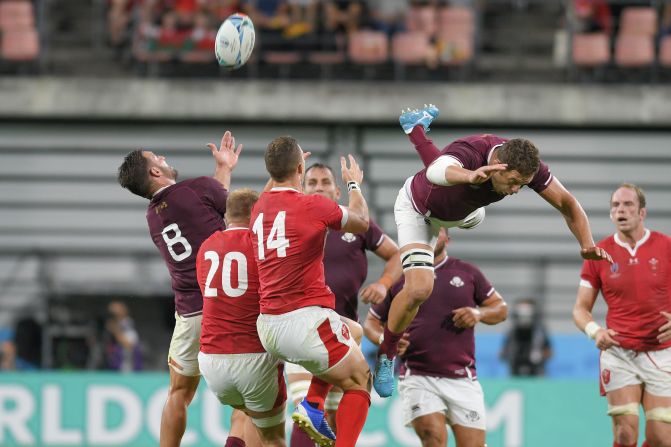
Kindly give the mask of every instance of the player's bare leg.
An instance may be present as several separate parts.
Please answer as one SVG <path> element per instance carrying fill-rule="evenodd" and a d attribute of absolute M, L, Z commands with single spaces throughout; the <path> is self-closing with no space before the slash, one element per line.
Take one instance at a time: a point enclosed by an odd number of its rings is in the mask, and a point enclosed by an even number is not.
<path fill-rule="evenodd" d="M 186 428 L 187 416 L 187 408 L 194 396 L 196 392 L 200 378 L 200 376 L 185 376 L 176 372 L 170 367 L 170 383 L 167 400 L 163 409 L 161 420 L 160 435 L 160 447 L 179 447 Z"/>
<path fill-rule="evenodd" d="M 307 393 L 307 389 L 313 376 L 308 373 L 292 373 L 287 375 L 288 386 L 291 391 L 291 396 L 293 400 L 294 407 L 298 405 L 305 397 Z M 294 424 L 292 428 L 290 443 L 291 447 L 314 447 L 315 444 L 304 431 Z"/>
<path fill-rule="evenodd" d="M 281 406 L 265 412 L 257 412 L 246 410 L 245 411 L 255 425 L 257 432 L 260 437 L 261 445 L 265 447 L 286 447 L 285 436 L 285 425 L 283 416 L 286 408 L 286 404 L 282 404 Z"/>
<path fill-rule="evenodd" d="M 235 447 L 244 445 L 246 447 L 262 447 L 261 439 L 249 416 L 247 416 L 241 409 L 234 409 L 231 416 L 231 426 L 225 447 Z"/>
<path fill-rule="evenodd" d="M 447 423 L 445 415 L 442 413 L 432 413 L 417 418 L 412 421 L 412 425 L 415 431 L 422 443 L 422 447 L 445 447 L 447 444 Z"/>
<path fill-rule="evenodd" d="M 390 397 L 394 388 L 393 365 L 393 360 L 397 353 L 398 344 L 405 331 L 417 314 L 420 305 L 428 299 L 433 290 L 434 279 L 433 262 L 433 249 L 430 245 L 414 243 L 404 245 L 400 251 L 401 261 L 404 272 L 405 283 L 402 290 L 397 294 L 392 302 L 384 332 L 384 338 L 379 348 L 374 377 L 374 385 L 376 390 L 381 397 Z"/>
<path fill-rule="evenodd" d="M 638 427 L 639 423 L 638 412 L 638 405 L 641 401 L 642 395 L 642 386 L 638 385 L 630 385 L 607 393 L 607 397 L 609 408 L 613 423 L 613 430 L 614 442 L 624 446 L 636 445 L 638 438 Z M 636 405 L 636 415 L 632 414 L 620 414 L 628 411 L 625 406 L 632 404 Z"/>
<path fill-rule="evenodd" d="M 452 428 L 455 438 L 457 447 L 486 447 L 485 438 L 486 433 L 485 430 L 459 425 L 453 425 Z"/>
<path fill-rule="evenodd" d="M 643 395 L 643 406 L 646 413 L 646 439 L 650 447 L 671 447 L 671 397 L 661 396 L 657 396 L 644 392 Z"/>

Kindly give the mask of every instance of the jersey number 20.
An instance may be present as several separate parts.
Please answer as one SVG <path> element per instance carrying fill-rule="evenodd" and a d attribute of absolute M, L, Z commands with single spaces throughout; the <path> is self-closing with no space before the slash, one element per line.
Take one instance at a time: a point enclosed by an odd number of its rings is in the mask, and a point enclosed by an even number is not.
<path fill-rule="evenodd" d="M 244 254 L 239 252 L 228 252 L 224 257 L 221 272 L 221 283 L 223 291 L 228 297 L 235 298 L 241 296 L 247 291 L 248 285 L 247 260 Z M 205 284 L 204 297 L 217 297 L 217 289 L 210 286 L 212 280 L 219 267 L 220 263 L 218 252 L 213 251 L 206 251 L 204 257 L 211 262 Z M 237 287 L 232 287 L 232 265 L 234 261 L 238 264 L 237 275 Z"/>

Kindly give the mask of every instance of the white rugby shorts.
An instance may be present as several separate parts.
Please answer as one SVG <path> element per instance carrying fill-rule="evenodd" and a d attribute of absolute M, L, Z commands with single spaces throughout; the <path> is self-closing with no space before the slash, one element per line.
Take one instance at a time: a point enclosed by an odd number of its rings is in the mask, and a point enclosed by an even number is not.
<path fill-rule="evenodd" d="M 285 402 L 287 397 L 283 369 L 283 363 L 276 357 L 268 353 L 226 354 L 208 354 L 200 352 L 198 356 L 201 371 L 210 389 L 217 397 L 222 404 L 228 405 L 238 408 L 244 407 L 252 411 L 259 412 L 269 411 L 280 406 Z"/>
<path fill-rule="evenodd" d="M 482 430 L 486 429 L 484 394 L 479 382 L 473 379 L 453 379 L 447 378 L 410 375 L 399 381 L 399 391 L 402 401 L 405 426 L 411 426 L 413 420 L 419 417 L 434 413 L 444 413 L 450 426 L 457 425 Z"/>
<path fill-rule="evenodd" d="M 169 366 L 176 372 L 185 376 L 199 376 L 200 372 L 198 362 L 198 355 L 200 348 L 200 342 L 202 315 L 198 315 L 187 317 L 183 317 L 175 312 L 175 326 L 169 348 L 168 361 Z"/>
<path fill-rule="evenodd" d="M 453 221 L 445 221 L 432 217 L 423 215 L 415 210 L 412 200 L 410 187 L 413 177 L 409 177 L 406 181 L 404 185 L 399 191 L 394 208 L 394 214 L 398 232 L 398 244 L 401 248 L 409 244 L 417 243 L 431 246 L 435 246 L 436 238 L 441 227 L 446 228 L 452 228 L 457 227 L 465 229 L 470 229 L 476 227 L 484 221 L 485 215 L 485 208 L 481 207 L 474 211 L 465 218 L 461 220 Z"/>
<path fill-rule="evenodd" d="M 671 348 L 655 351 L 639 352 L 622 348 L 618 346 L 614 346 L 600 353 L 600 383 L 602 392 L 607 393 L 631 385 L 644 385 L 646 392 L 654 396 L 671 397 Z"/>
<path fill-rule="evenodd" d="M 260 314 L 257 320 L 257 329 L 261 342 L 266 350 L 287 362 L 298 364 L 314 375 L 322 375 L 335 366 L 347 356 L 355 343 L 350 334 L 348 326 L 344 323 L 336 312 L 330 309 L 314 306 L 310 306 L 279 315 Z"/>

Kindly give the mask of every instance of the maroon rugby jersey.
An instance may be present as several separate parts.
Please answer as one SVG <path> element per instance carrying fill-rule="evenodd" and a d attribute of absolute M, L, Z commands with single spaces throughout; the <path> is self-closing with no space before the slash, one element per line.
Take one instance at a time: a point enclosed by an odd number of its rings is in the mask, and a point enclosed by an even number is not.
<path fill-rule="evenodd" d="M 325 247 L 324 264 L 326 284 L 336 296 L 335 309 L 337 313 L 358 322 L 358 293 L 367 276 L 368 264 L 365 250 L 374 251 L 382 244 L 385 236 L 381 228 L 371 219 L 369 223 L 369 230 L 363 234 L 355 234 L 332 230 L 328 231 Z"/>
<path fill-rule="evenodd" d="M 411 185 L 412 200 L 416 210 L 422 214 L 447 221 L 454 221 L 461 220 L 477 209 L 492 203 L 502 200 L 505 196 L 493 191 L 491 180 L 479 185 L 463 184 L 448 186 L 441 186 L 433 184 L 426 178 L 426 168 L 414 175 Z M 455 141 L 443 149 L 439 155 L 449 155 L 457 159 L 465 169 L 475 170 L 488 164 L 493 150 L 508 140 L 494 135 L 486 134 L 469 136 Z M 528 186 L 539 194 L 551 183 L 552 175 L 547 165 L 541 161 L 539 169 Z"/>
<path fill-rule="evenodd" d="M 462 307 L 477 307 L 493 294 L 495 290 L 479 269 L 473 265 L 449 256 L 435 267 L 435 282 L 432 294 L 420 307 L 417 315 L 408 328 L 410 345 L 402 358 L 402 374 L 421 375 L 425 376 L 455 378 L 476 377 L 474 328 L 465 329 L 454 327 L 452 311 Z M 370 310 L 371 314 L 382 321 L 386 322 L 393 297 L 402 289 L 403 279 L 396 284 L 383 302 L 373 306 Z"/>
<path fill-rule="evenodd" d="M 251 234 L 247 228 L 234 227 L 223 231 L 216 232 L 203 243 L 198 253 L 196 264 L 198 280 L 204 300 L 201 339 L 201 351 L 208 354 L 233 354 L 265 352 L 258 335 L 255 323 L 260 312 L 258 291 L 259 285 L 258 273 L 252 250 Z"/>
<path fill-rule="evenodd" d="M 203 241 L 215 232 L 225 228 L 223 217 L 225 213 L 225 205 L 228 193 L 218 181 L 211 177 L 198 177 L 199 178 L 185 180 L 161 190 L 151 199 L 146 216 L 151 237 L 164 259 L 171 277 L 172 288 L 175 293 L 175 307 L 178 314 L 184 316 L 192 316 L 202 312 L 202 297 L 196 277 L 196 256 Z"/>

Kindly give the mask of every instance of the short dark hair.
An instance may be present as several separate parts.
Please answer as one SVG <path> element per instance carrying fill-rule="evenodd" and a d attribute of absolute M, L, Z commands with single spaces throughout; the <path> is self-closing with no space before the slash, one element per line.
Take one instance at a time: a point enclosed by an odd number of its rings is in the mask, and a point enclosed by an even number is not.
<path fill-rule="evenodd" d="M 306 169 L 305 174 L 307 175 L 308 172 L 313 169 L 320 169 L 329 171 L 335 180 L 336 179 L 335 174 L 333 170 L 330 166 L 323 163 L 317 162 L 312 164 Z"/>
<path fill-rule="evenodd" d="M 249 188 L 243 188 L 232 191 L 228 196 L 226 202 L 226 211 L 225 216 L 228 221 L 239 221 L 243 220 L 248 221 L 250 218 L 252 209 L 259 197 L 259 193 Z"/>
<path fill-rule="evenodd" d="M 150 179 L 148 171 L 148 161 L 144 156 L 142 150 L 134 150 L 125 156 L 124 160 L 118 170 L 118 174 L 117 178 L 118 182 L 122 187 L 127 189 L 134 194 L 149 199 L 151 198 L 149 193 L 150 185 Z"/>
<path fill-rule="evenodd" d="M 536 174 L 540 166 L 540 158 L 539 151 L 535 145 L 529 140 L 521 138 L 516 138 L 507 141 L 498 151 L 497 157 L 500 162 L 508 165 L 506 169 L 510 171 L 515 170 L 525 177 Z"/>
<path fill-rule="evenodd" d="M 300 148 L 295 138 L 288 136 L 282 136 L 275 139 L 268 144 L 264 157 L 267 170 L 273 180 L 278 181 L 286 181 L 294 172 L 296 167 L 302 160 Z"/>
<path fill-rule="evenodd" d="M 634 184 L 630 183 L 621 183 L 611 195 L 611 204 L 612 202 L 612 197 L 615 192 L 619 189 L 623 188 L 627 188 L 633 190 L 636 194 L 638 198 L 639 202 L 639 209 L 646 208 L 646 200 L 644 192 L 642 188 Z"/>

